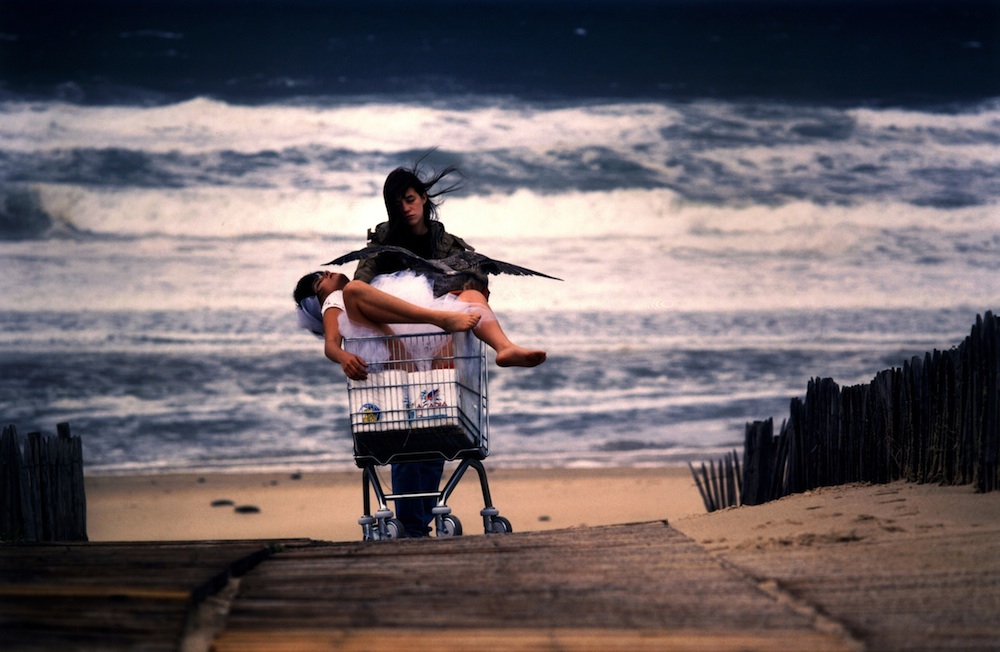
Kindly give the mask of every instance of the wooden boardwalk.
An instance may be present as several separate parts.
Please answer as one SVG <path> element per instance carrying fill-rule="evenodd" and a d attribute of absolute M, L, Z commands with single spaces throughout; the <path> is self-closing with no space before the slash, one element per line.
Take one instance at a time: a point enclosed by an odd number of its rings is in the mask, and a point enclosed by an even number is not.
<path fill-rule="evenodd" d="M 987 543 L 1000 537 L 1000 526 L 985 523 L 971 531 L 922 533 L 920 547 L 895 539 L 795 546 L 731 547 L 711 551 L 661 521 L 641 524 L 413 541 L 326 543 L 306 540 L 167 543 L 64 543 L 0 546 L 0 650 L 168 650 L 197 651 L 426 649 L 443 650 L 885 650 L 998 649 L 1000 641 L 1000 562 Z"/>
<path fill-rule="evenodd" d="M 907 533 L 883 540 L 761 546 L 714 544 L 712 552 L 662 522 L 485 536 L 374 543 L 326 543 L 306 540 L 149 543 L 72 543 L 0 546 L 0 650 L 157 650 L 205 651 L 362 650 L 400 647 L 416 650 L 986 650 L 1000 647 L 1000 562 L 989 542 L 997 540 L 1000 526 L 985 523 L 971 531 L 919 532 L 922 553 L 915 557 Z"/>
<path fill-rule="evenodd" d="M 663 522 L 502 535 L 373 543 L 322 543 L 309 541 L 118 544 L 50 544 L 0 547 L 0 650 L 194 650 L 192 624 L 197 604 L 224 586 L 231 575 L 242 575 L 221 632 L 211 631 L 202 648 L 226 652 L 395 648 L 438 650 L 852 650 L 861 648 L 844 630 L 809 608 L 770 593 Z"/>
<path fill-rule="evenodd" d="M 495 536 L 469 536 L 453 539 L 291 547 L 243 577 L 224 631 L 214 643 L 218 652 L 236 651 L 414 649 L 437 650 L 665 650 L 843 650 L 857 647 L 838 632 L 824 631 L 812 613 L 804 613 L 760 590 L 753 581 L 728 569 L 685 536 L 661 522 Z"/>
<path fill-rule="evenodd" d="M 975 514 L 952 521 L 930 504 L 919 508 L 893 495 L 900 489 L 875 487 L 860 516 L 818 492 L 802 509 L 829 509 L 823 533 L 801 531 L 792 520 L 786 528 L 773 514 L 753 517 L 749 528 L 742 510 L 730 510 L 712 518 L 727 518 L 733 536 L 691 539 L 663 522 L 418 541 L 327 543 L 308 540 L 0 545 L 0 650 L 143 650 L 220 651 L 343 650 L 402 647 L 419 650 L 928 650 L 1000 650 L 1000 557 L 995 554 L 1000 528 L 995 508 L 967 501 L 958 510 Z M 697 523 L 690 521 L 684 530 L 699 538 Z"/>

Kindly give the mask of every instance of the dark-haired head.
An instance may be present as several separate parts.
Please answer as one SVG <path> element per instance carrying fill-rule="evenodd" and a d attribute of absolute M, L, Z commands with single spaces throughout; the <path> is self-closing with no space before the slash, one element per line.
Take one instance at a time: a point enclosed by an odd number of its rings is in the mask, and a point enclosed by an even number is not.
<path fill-rule="evenodd" d="M 323 276 L 321 272 L 315 272 L 303 276 L 298 282 L 293 292 L 293 297 L 296 303 L 296 319 L 299 326 L 310 331 L 319 337 L 323 337 L 324 331 L 322 312 L 316 290 L 316 281 Z"/>
<path fill-rule="evenodd" d="M 313 272 L 302 277 L 298 282 L 293 292 L 293 298 L 296 304 L 300 305 L 303 300 L 311 296 L 316 296 L 315 284 L 317 279 L 322 276 L 322 272 Z"/>
<path fill-rule="evenodd" d="M 425 154 L 412 168 L 398 167 L 387 176 L 383 188 L 383 196 L 389 220 L 390 232 L 394 232 L 398 229 L 406 227 L 406 221 L 400 205 L 401 199 L 411 188 L 426 200 L 424 206 L 424 224 L 437 219 L 438 202 L 434 201 L 437 197 L 459 189 L 461 185 L 461 172 L 457 167 L 449 166 L 436 173 L 424 176 L 419 168 Z M 460 179 L 454 183 L 443 188 L 438 187 L 443 178 L 455 173 Z"/>

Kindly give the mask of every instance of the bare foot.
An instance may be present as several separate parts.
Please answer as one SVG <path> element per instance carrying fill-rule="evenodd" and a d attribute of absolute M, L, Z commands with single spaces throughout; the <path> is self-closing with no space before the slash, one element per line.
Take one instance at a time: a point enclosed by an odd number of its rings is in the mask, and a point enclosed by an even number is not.
<path fill-rule="evenodd" d="M 453 312 L 449 311 L 440 311 L 440 315 L 434 324 L 440 327 L 447 332 L 462 332 L 471 330 L 477 325 L 481 318 L 481 315 L 477 313 Z"/>
<path fill-rule="evenodd" d="M 513 366 L 524 367 L 533 367 L 543 363 L 546 359 L 546 352 L 538 350 L 529 350 L 516 345 L 512 345 L 497 352 L 496 361 L 497 365 L 501 367 L 509 367 Z"/>

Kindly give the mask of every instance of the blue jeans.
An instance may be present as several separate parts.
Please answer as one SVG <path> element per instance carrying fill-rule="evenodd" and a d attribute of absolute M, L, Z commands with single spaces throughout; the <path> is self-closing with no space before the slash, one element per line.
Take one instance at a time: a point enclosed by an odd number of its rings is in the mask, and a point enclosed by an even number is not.
<path fill-rule="evenodd" d="M 444 467 L 444 459 L 435 461 L 402 463 L 391 466 L 392 491 L 397 494 L 410 493 L 435 492 L 439 490 Z M 403 524 L 407 537 L 427 537 L 431 530 L 429 526 L 434 517 L 432 511 L 437 502 L 435 498 L 411 498 L 395 500 L 396 516 Z"/>

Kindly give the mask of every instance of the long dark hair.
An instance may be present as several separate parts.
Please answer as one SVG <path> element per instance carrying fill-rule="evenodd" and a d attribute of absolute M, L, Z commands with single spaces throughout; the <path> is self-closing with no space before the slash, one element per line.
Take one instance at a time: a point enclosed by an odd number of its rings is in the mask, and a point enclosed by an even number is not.
<path fill-rule="evenodd" d="M 420 167 L 421 162 L 432 152 L 428 152 L 419 158 L 412 168 L 398 167 L 387 176 L 383 188 L 383 196 L 389 220 L 389 233 L 391 238 L 407 225 L 400 206 L 400 200 L 410 187 L 427 198 L 424 207 L 424 223 L 436 220 L 438 204 L 435 198 L 459 189 L 464 178 L 461 171 L 455 166 L 448 166 L 425 177 Z M 455 173 L 460 179 L 440 189 L 434 189 L 444 178 Z"/>

